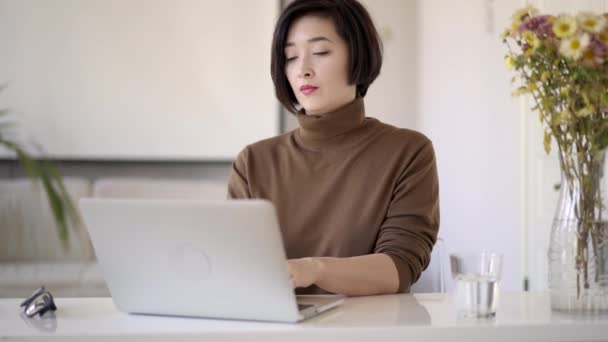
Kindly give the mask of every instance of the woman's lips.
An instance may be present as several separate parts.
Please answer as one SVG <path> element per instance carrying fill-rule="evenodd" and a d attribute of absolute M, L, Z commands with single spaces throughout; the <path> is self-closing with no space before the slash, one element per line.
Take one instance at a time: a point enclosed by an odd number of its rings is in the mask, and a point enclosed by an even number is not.
<path fill-rule="evenodd" d="M 318 89 L 318 87 L 310 86 L 304 86 L 300 88 L 301 93 L 302 93 L 307 96 L 311 94 Z"/>

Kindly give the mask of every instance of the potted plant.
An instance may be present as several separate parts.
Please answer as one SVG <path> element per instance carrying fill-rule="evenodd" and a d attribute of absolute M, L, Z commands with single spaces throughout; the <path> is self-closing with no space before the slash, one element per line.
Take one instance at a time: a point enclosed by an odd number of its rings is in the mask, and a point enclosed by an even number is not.
<path fill-rule="evenodd" d="M 605 176 L 605 151 L 608 144 L 608 21 L 605 14 L 585 13 L 552 15 L 541 14 L 534 7 L 527 7 L 514 12 L 511 25 L 501 36 L 509 51 L 505 58 L 507 66 L 517 74 L 512 81 L 518 85 L 513 95 L 529 95 L 533 100 L 532 111 L 538 114 L 544 130 L 544 149 L 549 154 L 553 140 L 557 147 L 562 177 L 559 200 L 552 227 L 548 252 L 549 264 L 549 285 L 552 309 L 573 312 L 594 312 L 608 310 L 608 227 Z"/>
<path fill-rule="evenodd" d="M 80 218 L 78 213 L 69 194 L 66 189 L 61 175 L 51 161 L 45 158 L 35 159 L 25 147 L 14 139 L 11 135 L 11 130 L 14 125 L 8 120 L 9 109 L 0 109 L 0 146 L 3 146 L 10 151 L 14 152 L 18 161 L 32 181 L 40 180 L 50 206 L 53 217 L 57 227 L 58 235 L 65 248 L 69 248 L 69 223 L 79 224 Z M 0 92 L 5 88 L 0 85 Z"/>

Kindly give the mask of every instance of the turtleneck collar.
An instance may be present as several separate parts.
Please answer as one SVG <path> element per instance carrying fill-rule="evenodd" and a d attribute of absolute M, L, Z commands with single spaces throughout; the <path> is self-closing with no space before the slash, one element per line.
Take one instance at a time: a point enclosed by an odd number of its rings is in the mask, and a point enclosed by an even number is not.
<path fill-rule="evenodd" d="M 333 111 L 327 113 L 316 115 L 310 115 L 306 114 L 303 108 L 296 115 L 300 125 L 298 132 L 300 137 L 304 143 L 311 143 L 315 145 L 323 140 L 329 139 L 346 133 L 363 125 L 365 121 L 365 111 L 363 97 L 357 97 L 355 100 Z"/>

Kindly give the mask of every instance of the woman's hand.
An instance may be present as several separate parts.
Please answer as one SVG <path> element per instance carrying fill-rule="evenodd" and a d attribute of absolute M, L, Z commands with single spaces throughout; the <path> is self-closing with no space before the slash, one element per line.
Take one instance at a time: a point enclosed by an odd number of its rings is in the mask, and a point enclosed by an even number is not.
<path fill-rule="evenodd" d="M 400 283 L 398 271 L 395 264 L 388 255 L 382 253 L 372 254 L 345 258 L 327 257 L 312 257 L 288 260 L 288 269 L 293 287 L 307 287 L 313 284 L 330 293 L 336 293 L 353 296 L 396 293 L 399 289 Z"/>
<path fill-rule="evenodd" d="M 322 269 L 322 262 L 315 258 L 301 258 L 299 259 L 292 259 L 288 260 L 288 268 L 291 280 L 294 288 L 299 287 L 307 287 L 317 282 L 320 276 Z"/>

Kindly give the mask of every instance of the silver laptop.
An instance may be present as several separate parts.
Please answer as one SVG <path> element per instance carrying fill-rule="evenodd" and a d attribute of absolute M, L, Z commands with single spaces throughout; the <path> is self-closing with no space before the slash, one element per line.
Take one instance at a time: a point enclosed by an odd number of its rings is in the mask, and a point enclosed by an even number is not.
<path fill-rule="evenodd" d="M 289 277 L 285 253 L 274 207 L 270 202 L 263 200 L 237 200 L 215 201 L 160 199 L 116 199 L 82 198 L 79 205 L 101 268 L 116 307 L 128 313 L 205 317 L 212 318 L 296 322 L 308 318 L 335 307 L 343 302 L 344 297 L 335 295 L 295 296 Z"/>

